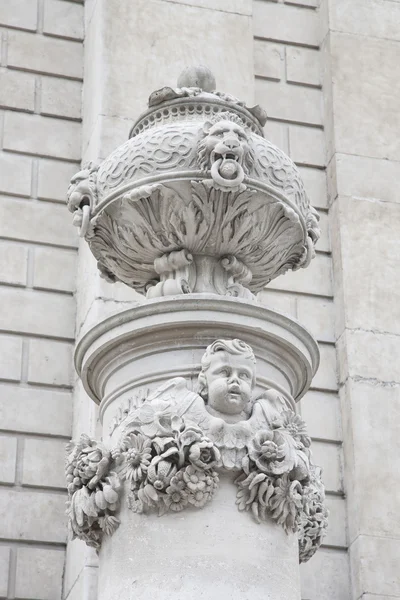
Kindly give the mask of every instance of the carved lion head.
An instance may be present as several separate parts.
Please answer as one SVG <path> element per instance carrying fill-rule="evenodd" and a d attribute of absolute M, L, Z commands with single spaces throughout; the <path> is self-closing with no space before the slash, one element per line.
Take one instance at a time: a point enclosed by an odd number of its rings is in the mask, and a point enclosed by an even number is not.
<path fill-rule="evenodd" d="M 201 169 L 205 171 L 210 169 L 212 177 L 218 188 L 227 191 L 238 187 L 244 179 L 244 175 L 249 173 L 254 162 L 254 157 L 244 123 L 236 114 L 229 112 L 222 112 L 205 123 L 201 131 L 201 138 L 198 145 L 198 161 Z"/>

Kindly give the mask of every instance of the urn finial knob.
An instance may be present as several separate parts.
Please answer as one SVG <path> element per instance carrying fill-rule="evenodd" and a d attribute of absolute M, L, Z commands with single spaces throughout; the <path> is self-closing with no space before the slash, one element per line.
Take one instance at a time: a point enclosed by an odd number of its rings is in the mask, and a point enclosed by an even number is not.
<path fill-rule="evenodd" d="M 201 89 L 206 92 L 213 92 L 216 88 L 216 83 L 215 78 L 211 71 L 208 67 L 201 65 L 197 66 L 193 66 L 185 68 L 178 78 L 177 84 L 178 88 L 183 88 L 196 87 Z"/>

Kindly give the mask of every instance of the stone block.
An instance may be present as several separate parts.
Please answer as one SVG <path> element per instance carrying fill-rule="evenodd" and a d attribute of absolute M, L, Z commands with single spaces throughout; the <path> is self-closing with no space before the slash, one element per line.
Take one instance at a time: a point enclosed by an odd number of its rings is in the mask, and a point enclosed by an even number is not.
<path fill-rule="evenodd" d="M 309 329 L 319 342 L 335 342 L 334 310 L 334 305 L 332 301 L 328 299 L 302 295 L 297 297 L 297 307 L 296 316 L 301 323 L 303 325 Z"/>
<path fill-rule="evenodd" d="M 8 69 L 0 69 L 0 106 L 6 108 L 17 109 L 32 112 L 34 111 L 35 94 L 35 77 L 31 74 L 15 71 Z"/>
<path fill-rule="evenodd" d="M 285 4 L 297 6 L 301 6 L 311 8 L 317 8 L 319 5 L 320 0 L 284 0 Z"/>
<path fill-rule="evenodd" d="M 362 0 L 336 0 L 330 4 L 330 25 L 333 30 L 365 36 L 397 41 L 400 41 L 400 34 L 398 26 L 400 19 L 400 6 L 397 0 L 387 2 L 386 0 L 369 0 L 367 3 Z"/>
<path fill-rule="evenodd" d="M 336 351 L 334 345 L 325 344 L 319 343 L 320 357 L 320 365 L 317 372 L 312 381 L 312 387 L 321 390 L 327 390 L 336 391 L 338 388 L 338 380 L 336 364 Z"/>
<path fill-rule="evenodd" d="M 268 120 L 264 128 L 264 137 L 277 146 L 282 150 L 287 153 L 289 152 L 288 143 L 288 128 L 287 124 L 275 121 Z"/>
<path fill-rule="evenodd" d="M 44 7 L 43 32 L 46 34 L 79 40 L 83 40 L 84 34 L 84 11 L 82 5 L 76 4 L 59 0 L 45 0 Z"/>
<path fill-rule="evenodd" d="M 0 546 L 0 596 L 7 597 L 8 583 L 9 568 L 10 556 L 10 548 L 5 546 Z"/>
<path fill-rule="evenodd" d="M 276 119 L 304 124 L 318 125 L 322 125 L 322 94 L 321 90 L 309 87 L 287 84 L 283 82 L 275 82 L 262 79 L 256 79 L 255 84 L 255 102 L 266 108 L 269 117 Z"/>
<path fill-rule="evenodd" d="M 13 288 L 1 287 L 0 292 L 0 301 L 2 306 L 7 306 L 7 311 L 0 312 L 0 328 L 4 331 L 48 336 L 71 339 L 74 337 L 75 304 L 73 297 L 62 294 L 58 294 Z"/>
<path fill-rule="evenodd" d="M 224 0 L 177 0 L 176 4 L 186 5 L 194 7 L 199 7 L 209 9 L 213 11 L 217 10 L 218 11 L 236 13 L 251 16 L 252 12 L 252 0 L 232 0 L 228 3 Z"/>
<path fill-rule="evenodd" d="M 22 338 L 12 336 L 0 335 L 0 379 L 11 381 L 19 381 L 21 377 L 22 347 Z"/>
<path fill-rule="evenodd" d="M 400 203 L 400 192 L 397 180 L 399 169 L 399 163 L 394 161 L 358 156 L 336 154 L 334 163 L 336 170 L 335 176 L 336 180 L 336 190 L 331 195 L 333 199 L 336 195 L 359 197 L 369 199 L 376 199 L 385 202 L 395 202 Z"/>
<path fill-rule="evenodd" d="M 369 536 L 400 538 L 400 523 L 397 517 L 399 502 L 398 482 L 399 474 L 398 460 L 392 458 L 400 455 L 400 440 L 398 434 L 398 425 L 400 417 L 400 385 L 380 385 L 368 380 L 353 381 L 349 379 L 341 389 L 340 394 L 342 403 L 344 451 L 344 462 L 346 470 L 346 488 L 348 512 L 349 542 L 364 534 Z M 387 593 L 382 590 L 375 593 Z"/>
<path fill-rule="evenodd" d="M 11 489 L 4 488 L 0 496 L 0 513 L 8 517 L 0 520 L 0 537 L 22 541 L 49 542 L 62 544 L 66 542 L 67 533 L 65 509 L 66 495 L 59 493 L 45 492 Z"/>
<path fill-rule="evenodd" d="M 24 449 L 22 479 L 22 484 L 27 485 L 43 487 L 52 487 L 64 489 L 66 486 L 65 482 L 64 465 L 66 453 L 66 440 L 51 439 L 25 438 Z"/>
<path fill-rule="evenodd" d="M 273 3 L 262 0 L 255 0 L 253 6 L 253 13 L 254 35 L 257 37 L 266 39 L 318 47 L 320 40 L 318 15 L 313 11 L 307 11 L 300 7 Z"/>
<path fill-rule="evenodd" d="M 77 119 L 81 119 L 81 106 L 82 86 L 81 82 L 64 79 L 51 77 L 42 77 L 41 82 L 41 114 L 55 116 Z M 65 1 L 56 2 L 53 0 L 50 3 L 65 4 Z"/>
<path fill-rule="evenodd" d="M 286 294 L 283 292 L 276 291 L 267 286 L 258 294 L 257 298 L 260 303 L 269 308 L 296 318 L 297 313 L 296 306 L 296 297 L 292 294 Z"/>
<path fill-rule="evenodd" d="M 326 174 L 324 170 L 304 167 L 299 167 L 300 174 L 302 178 L 308 196 L 309 196 L 311 204 L 316 208 L 321 208 L 325 209 L 328 208 Z"/>
<path fill-rule="evenodd" d="M 332 58 L 332 79 L 334 87 L 335 141 L 336 151 L 340 153 L 362 155 L 374 158 L 394 160 L 400 160 L 400 149 L 397 133 L 400 127 L 400 117 L 396 95 L 393 92 L 393 82 L 400 80 L 400 62 L 398 58 L 398 43 L 387 40 L 335 33 L 330 34 L 330 42 Z M 389 4 L 395 7 L 395 2 Z"/>
<path fill-rule="evenodd" d="M 347 552 L 328 549 L 323 548 L 319 550 L 309 562 L 300 565 L 301 581 L 301 596 L 303 600 L 354 600 L 351 593 L 349 561 Z"/>
<path fill-rule="evenodd" d="M 42 248 L 36 247 L 34 253 L 33 287 L 41 289 L 48 289 L 72 292 L 75 291 L 76 285 L 77 252 L 71 250 Z"/>
<path fill-rule="evenodd" d="M 36 30 L 37 22 L 37 14 L 38 10 L 37 5 L 37 0 L 14 0 L 11 2 L 7 0 L 3 0 L 0 4 L 0 24 L 6 26 L 13 27 L 17 27 L 21 29 Z"/>
<path fill-rule="evenodd" d="M 335 277 L 336 285 L 343 289 L 343 296 L 346 307 L 345 316 L 337 325 L 337 336 L 341 335 L 344 327 L 351 329 L 365 329 L 368 323 L 367 329 L 375 332 L 400 334 L 400 287 L 394 283 L 398 281 L 398 258 L 400 251 L 400 239 L 398 233 L 398 224 L 400 220 L 400 204 L 369 201 L 358 198 L 340 197 L 334 203 L 332 209 L 332 225 L 331 236 L 332 246 L 335 250 Z M 385 309 L 382 311 L 382 299 L 385 299 Z M 338 232 L 340 228 L 340 239 Z"/>
<path fill-rule="evenodd" d="M 68 600 L 97 600 L 98 596 L 98 568 L 94 567 L 84 567 L 80 573 L 77 579 L 74 583 L 68 596 Z"/>
<path fill-rule="evenodd" d="M 73 227 L 71 221 L 71 214 L 67 211 L 65 206 L 59 205 L 52 203 L 33 203 L 28 201 L 4 197 L 0 197 L 0 236 L 6 238 L 10 238 L 41 243 L 50 244 L 72 248 L 76 247 L 78 238 L 76 228 Z"/>
<path fill-rule="evenodd" d="M 289 140 L 290 156 L 295 163 L 303 166 L 320 167 L 325 167 L 325 139 L 323 130 L 316 128 L 305 127 L 293 125 L 289 125 Z"/>
<path fill-rule="evenodd" d="M 64 597 L 67 597 L 79 578 L 87 567 L 90 568 L 97 569 L 98 565 L 98 557 L 95 550 L 89 547 L 83 542 L 77 539 L 69 541 L 67 545 L 64 578 L 63 587 Z M 92 600 L 96 600 L 97 595 Z M 84 600 L 82 597 L 78 600 Z"/>
<path fill-rule="evenodd" d="M 399 569 L 400 557 L 400 539 L 375 537 L 371 535 L 360 535 L 350 547 L 349 551 L 352 574 L 352 580 L 355 598 L 365 598 L 364 593 L 369 592 L 375 598 L 380 595 L 384 597 L 389 596 L 393 598 L 400 596 L 400 573 Z M 378 558 L 380 559 L 377 565 Z"/>
<path fill-rule="evenodd" d="M 321 232 L 321 236 L 317 244 L 317 250 L 324 252 L 330 252 L 329 224 L 328 213 L 320 211 L 319 214 L 320 219 L 319 221 L 319 225 Z"/>
<path fill-rule="evenodd" d="M 18 548 L 17 555 L 16 583 L 15 598 L 17 599 L 22 598 L 28 600 L 54 600 L 61 597 L 62 580 L 65 552 L 60 549 L 46 549 L 30 547 L 23 548 Z"/>
<path fill-rule="evenodd" d="M 4 242 L 0 242 L 0 283 L 22 286 L 26 285 L 27 276 L 28 254 L 28 248 L 22 245 Z"/>
<path fill-rule="evenodd" d="M 342 437 L 341 431 L 340 410 L 340 405 L 339 398 L 336 394 L 310 390 L 300 402 L 301 406 L 300 408 L 302 417 L 305 420 L 310 436 L 314 438 L 332 441 L 341 441 Z"/>
<path fill-rule="evenodd" d="M 79 160 L 81 154 L 80 141 L 81 127 L 79 123 L 35 115 L 31 115 L 9 111 L 5 114 L 4 125 L 4 138 L 3 145 L 4 149 L 12 151 L 71 160 Z"/>
<path fill-rule="evenodd" d="M 1 174 L 0 183 L 0 192 L 22 196 L 30 196 L 31 188 L 32 159 L 27 157 L 5 152 L 0 152 L 0 170 Z"/>
<path fill-rule="evenodd" d="M 318 254 L 313 260 L 307 269 L 300 269 L 296 271 L 290 271 L 274 280 L 267 286 L 277 290 L 282 290 L 327 296 L 332 296 L 333 292 L 332 283 L 331 264 L 331 260 L 329 256 Z"/>
<path fill-rule="evenodd" d="M 71 436 L 72 408 L 71 393 L 50 390 L 15 386 L 0 384 L 0 421 L 2 425 L 2 429 L 22 432 L 66 436 Z"/>
<path fill-rule="evenodd" d="M 327 492 L 339 493 L 343 492 L 343 487 L 341 471 L 341 446 L 337 444 L 314 441 L 312 445 L 313 459 L 316 465 L 320 466 L 322 469 L 322 480 L 325 486 Z"/>
<path fill-rule="evenodd" d="M 9 31 L 8 36 L 8 65 L 14 67 L 40 73 L 45 73 L 80 79 L 83 77 L 83 47 L 81 43 L 75 41 L 63 40 L 51 37 L 19 31 Z"/>
<path fill-rule="evenodd" d="M 301 83 L 316 86 L 322 86 L 321 57 L 319 50 L 314 50 L 305 48 L 290 46 L 286 46 L 286 77 L 288 82 L 297 83 Z"/>
<path fill-rule="evenodd" d="M 47 159 L 39 159 L 38 178 L 38 197 L 42 199 L 66 202 L 66 194 L 71 177 L 77 172 L 79 171 L 79 165 L 66 162 L 49 160 Z"/>
<path fill-rule="evenodd" d="M 93 160 L 102 160 L 108 156 L 117 146 L 125 142 L 128 138 L 130 130 L 133 124 L 133 120 L 124 119 L 117 117 L 108 117 L 103 115 L 99 115 L 93 130 L 90 134 L 88 142 L 83 152 L 82 161 L 84 163 Z"/>
<path fill-rule="evenodd" d="M 275 44 L 262 40 L 254 39 L 254 72 L 255 76 L 265 77 L 272 79 L 279 80 L 283 77 L 283 73 L 285 61 L 284 48 L 281 44 Z"/>
<path fill-rule="evenodd" d="M 346 501 L 344 497 L 333 495 L 326 495 L 326 503 L 329 513 L 329 523 L 326 536 L 323 541 L 323 544 L 331 547 L 346 548 L 347 546 L 347 538 L 346 534 L 347 530 L 346 523 L 347 518 L 346 511 Z"/>
<path fill-rule="evenodd" d="M 400 355 L 400 336 L 386 333 L 381 334 L 373 331 L 351 330 L 346 329 L 340 337 L 338 341 L 338 354 L 340 362 L 340 380 L 342 383 L 349 377 L 356 379 L 362 378 L 369 379 L 386 384 L 400 384 L 400 363 L 392 358 Z"/>
<path fill-rule="evenodd" d="M 71 387 L 73 380 L 73 376 L 72 345 L 68 343 L 41 339 L 30 339 L 29 346 L 28 381 L 30 383 Z"/>
<path fill-rule="evenodd" d="M 15 477 L 17 445 L 17 438 L 2 435 L 0 438 L 0 483 L 14 483 Z"/>

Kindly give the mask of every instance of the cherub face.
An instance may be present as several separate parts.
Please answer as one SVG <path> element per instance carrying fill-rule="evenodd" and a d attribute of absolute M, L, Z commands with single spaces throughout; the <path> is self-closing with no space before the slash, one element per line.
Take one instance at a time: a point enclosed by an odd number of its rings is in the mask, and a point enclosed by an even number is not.
<path fill-rule="evenodd" d="M 205 375 L 208 391 L 208 403 L 209 407 L 222 414 L 237 415 L 243 412 L 246 408 L 251 399 L 255 375 L 255 366 L 252 360 L 244 358 L 243 355 L 234 355 L 221 351 L 217 351 L 213 356 L 209 368 L 205 371 Z"/>

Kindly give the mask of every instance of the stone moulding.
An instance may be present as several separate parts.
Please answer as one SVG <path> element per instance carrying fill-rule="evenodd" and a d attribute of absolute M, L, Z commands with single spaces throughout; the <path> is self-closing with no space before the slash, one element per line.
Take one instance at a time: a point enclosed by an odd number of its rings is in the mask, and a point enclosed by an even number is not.
<path fill-rule="evenodd" d="M 314 246 L 319 236 L 318 215 L 310 205 L 299 172 L 290 158 L 263 137 L 262 128 L 266 117 L 260 107 L 248 108 L 232 95 L 185 86 L 181 88 L 162 88 L 151 95 L 148 110 L 135 125 L 127 142 L 118 148 L 99 166 L 87 166 L 73 178 L 68 193 L 68 207 L 97 260 L 100 272 L 109 282 L 120 281 L 151 297 L 173 294 L 206 293 L 247 297 L 259 291 L 274 278 L 289 270 L 307 267 L 314 255 Z M 231 257 L 243 264 L 247 271 L 244 281 L 228 281 L 224 270 L 209 265 L 203 273 L 203 267 L 209 255 L 219 262 Z M 177 270 L 159 272 L 156 264 L 162 259 L 179 252 L 192 255 L 191 276 L 178 265 Z M 220 231 L 217 245 L 213 235 L 214 231 Z M 188 73 L 187 81 L 194 80 Z"/>

